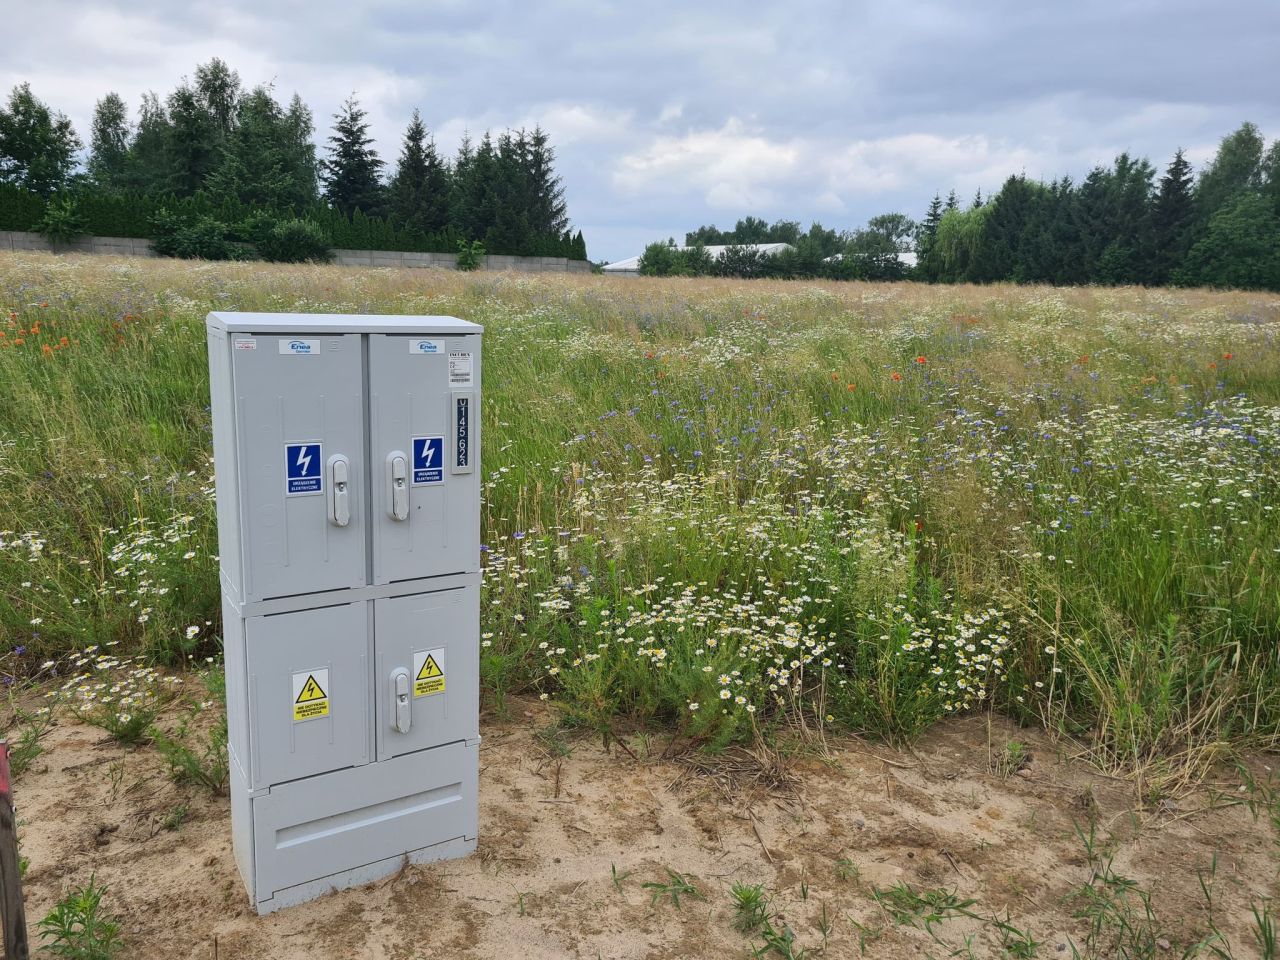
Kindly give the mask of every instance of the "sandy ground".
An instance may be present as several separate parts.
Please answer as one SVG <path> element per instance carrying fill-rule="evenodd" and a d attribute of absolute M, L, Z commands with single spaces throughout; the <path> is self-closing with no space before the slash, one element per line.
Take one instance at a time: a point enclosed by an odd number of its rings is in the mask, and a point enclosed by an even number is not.
<path fill-rule="evenodd" d="M 1032 931 L 1040 957 L 1071 957 L 1068 937 L 1081 944 L 1088 928 L 1070 894 L 1094 874 L 1075 828 L 1093 822 L 1100 841 L 1114 856 L 1113 870 L 1152 890 L 1162 955 L 1175 957 L 1206 932 L 1206 911 L 1197 876 L 1217 859 L 1213 916 L 1240 958 L 1258 955 L 1250 933 L 1250 904 L 1277 892 L 1277 852 L 1266 810 L 1255 820 L 1230 777 L 1152 809 L 1137 809 L 1132 784 L 1100 774 L 1033 731 L 995 730 L 996 743 L 1015 737 L 1030 747 L 1030 766 L 1005 778 L 991 771 L 986 720 L 974 718 L 942 724 L 907 753 L 852 741 L 830 744 L 829 755 L 791 758 L 784 777 L 746 757 L 712 758 L 684 755 L 664 737 L 631 736 L 627 751 L 582 738 L 551 742 L 536 733 L 553 719 L 545 707 L 520 703 L 509 722 L 489 721 L 483 730 L 479 851 L 465 860 L 405 869 L 395 877 L 262 918 L 251 912 L 231 855 L 228 800 L 170 782 L 153 748 L 121 748 L 92 728 L 65 717 L 46 735 L 46 751 L 17 782 L 31 924 L 44 915 L 62 891 L 95 875 L 109 886 L 107 905 L 122 921 L 126 957 L 263 958 L 612 958 L 747 957 L 763 942 L 735 931 L 728 888 L 736 881 L 766 885 L 775 928 L 789 927 L 808 957 L 1002 957 L 997 928 L 966 917 L 920 928 L 895 922 L 871 894 L 900 882 L 977 899 L 970 910 Z M 654 903 L 644 883 L 665 880 L 667 868 L 679 872 L 706 897 Z M 167 815 L 185 804 L 188 816 L 175 831 L 162 825 Z"/>

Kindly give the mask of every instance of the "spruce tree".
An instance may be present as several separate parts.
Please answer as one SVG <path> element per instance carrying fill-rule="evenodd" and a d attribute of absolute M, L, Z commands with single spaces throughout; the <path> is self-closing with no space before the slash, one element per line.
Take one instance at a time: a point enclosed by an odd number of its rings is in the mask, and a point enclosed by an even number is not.
<path fill-rule="evenodd" d="M 498 157 L 490 134 L 486 132 L 478 146 L 473 149 L 469 137 L 464 137 L 454 168 L 454 190 L 452 196 L 453 224 L 461 234 L 469 240 L 485 242 L 491 253 L 495 248 L 488 233 L 494 224 L 495 190 L 498 178 Z"/>
<path fill-rule="evenodd" d="M 1110 169 L 1097 165 L 1090 171 L 1076 192 L 1073 207 L 1073 223 L 1075 230 L 1075 242 L 1069 255 L 1068 274 L 1064 279 L 1066 283 L 1079 284 L 1095 282 L 1102 255 L 1114 237 Z"/>
<path fill-rule="evenodd" d="M 405 134 L 404 141 L 396 172 L 389 186 L 391 215 L 400 223 L 426 235 L 438 234 L 444 231 L 448 225 L 449 178 L 448 173 L 439 157 L 433 140 L 428 139 L 426 128 L 415 108 Z"/>
<path fill-rule="evenodd" d="M 464 131 L 451 171 L 449 199 L 449 225 L 460 234 L 468 239 L 476 239 L 470 231 L 470 225 L 473 219 L 471 212 L 471 185 L 474 174 L 475 162 L 475 153 L 469 133 Z"/>
<path fill-rule="evenodd" d="M 954 211 L 958 211 L 960 207 L 958 197 L 955 190 L 951 188 L 944 207 L 943 213 Z"/>
<path fill-rule="evenodd" d="M 1182 263 L 1191 244 L 1195 213 L 1192 185 L 1192 166 L 1186 161 L 1183 149 L 1178 149 L 1160 181 L 1159 189 L 1152 207 L 1150 220 L 1152 252 L 1151 261 L 1151 283 L 1158 285 L 1167 284 Z"/>
<path fill-rule="evenodd" d="M 312 111 L 295 91 L 284 117 L 284 141 L 288 167 L 292 173 L 298 193 L 304 206 L 313 206 L 318 198 L 318 163 L 313 139 L 315 130 Z"/>
<path fill-rule="evenodd" d="M 994 282 L 1020 278 L 1018 255 L 1021 240 L 1033 217 L 1035 204 L 1042 186 L 1028 182 L 1024 175 L 1010 176 L 1000 190 L 985 206 L 987 213 L 980 243 L 974 251 L 967 275 L 968 279 L 978 282 Z M 983 209 L 983 205 L 976 205 L 974 209 Z"/>
<path fill-rule="evenodd" d="M 1073 258 L 1080 242 L 1075 217 L 1075 207 L 1077 200 L 1076 188 L 1070 176 L 1064 176 L 1051 185 L 1049 194 L 1045 201 L 1045 234 L 1038 258 L 1024 257 L 1028 272 L 1028 280 L 1059 284 L 1072 282 L 1069 278 L 1078 267 Z"/>
<path fill-rule="evenodd" d="M 90 155 L 87 166 L 89 176 L 95 185 L 107 191 L 116 191 L 125 188 L 131 130 L 126 103 L 118 94 L 109 91 L 95 106 L 91 127 Z"/>
<path fill-rule="evenodd" d="M 499 136 L 494 154 L 495 163 L 487 192 L 490 219 L 486 232 L 486 245 L 494 250 L 502 250 L 519 255 L 543 255 L 549 251 L 542 249 L 540 236 L 531 223 L 534 204 L 533 185 L 529 173 L 529 140 L 522 129 L 513 135 L 509 130 Z"/>
<path fill-rule="evenodd" d="M 526 166 L 531 204 L 529 216 L 530 227 L 535 233 L 557 235 L 564 232 L 568 226 L 567 209 L 562 181 L 554 171 L 555 154 L 546 132 L 539 127 L 535 127 L 527 142 Z"/>
<path fill-rule="evenodd" d="M 6 104 L 0 107 L 0 183 L 9 183 L 45 196 L 66 188 L 72 182 L 76 153 L 82 146 L 68 118 L 53 111 L 32 93 L 29 84 L 24 83 L 14 87 Z"/>
<path fill-rule="evenodd" d="M 323 163 L 325 189 L 323 194 L 332 207 L 349 216 L 358 209 L 368 216 L 380 216 L 384 207 L 384 186 L 379 176 L 384 164 L 372 146 L 372 138 L 368 136 L 368 125 L 366 115 L 353 94 L 334 117 L 333 133 L 328 139 L 330 155 Z"/>
<path fill-rule="evenodd" d="M 916 241 L 917 268 L 921 278 L 932 282 L 937 279 L 939 266 L 935 261 L 934 254 L 937 235 L 937 229 L 943 214 L 943 203 L 939 194 L 935 194 L 924 219 L 919 226 Z"/>
<path fill-rule="evenodd" d="M 1109 183 L 1111 216 L 1109 227 L 1110 233 L 1095 281 L 1108 284 L 1124 284 L 1149 282 L 1151 241 L 1149 216 L 1155 170 L 1145 158 L 1135 158 L 1122 152 L 1114 161 Z"/>

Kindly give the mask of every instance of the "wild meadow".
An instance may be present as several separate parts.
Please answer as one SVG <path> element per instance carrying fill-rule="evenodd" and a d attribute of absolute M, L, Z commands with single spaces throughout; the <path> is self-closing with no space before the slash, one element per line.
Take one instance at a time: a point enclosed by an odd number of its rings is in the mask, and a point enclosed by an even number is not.
<path fill-rule="evenodd" d="M 1180 775 L 1280 733 L 1280 296 L 1188 290 L 894 285 L 366 271 L 329 267 L 123 261 L 30 255 L 0 258 L 0 669 L 10 682 L 52 679 L 111 696 L 92 676 L 127 664 L 132 677 L 217 655 L 220 627 L 203 317 L 212 309 L 455 315 L 484 324 L 482 687 L 489 709 L 504 711 L 509 695 L 537 695 L 559 705 L 564 722 L 609 734 L 643 727 L 677 732 L 711 748 L 751 738 L 853 732 L 905 742 L 947 714 L 992 709 L 1073 739 L 1107 769 Z"/>

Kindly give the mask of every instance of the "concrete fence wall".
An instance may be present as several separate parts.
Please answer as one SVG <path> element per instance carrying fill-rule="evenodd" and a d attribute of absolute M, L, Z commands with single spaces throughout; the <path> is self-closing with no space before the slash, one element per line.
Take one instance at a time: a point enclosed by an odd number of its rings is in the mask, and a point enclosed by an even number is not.
<path fill-rule="evenodd" d="M 333 262 L 341 265 L 378 267 L 456 269 L 456 256 L 449 253 L 429 253 L 335 249 Z M 523 257 L 500 255 L 487 255 L 482 258 L 481 269 L 502 271 L 591 273 L 589 262 L 569 260 L 561 257 Z"/>
<path fill-rule="evenodd" d="M 156 257 L 146 239 L 105 237 L 83 237 L 55 248 L 38 233 L 0 230 L 0 252 L 45 251 L 144 257 Z M 452 254 L 334 249 L 332 262 L 340 265 L 372 267 L 456 269 L 456 257 Z M 528 257 L 485 255 L 479 269 L 501 271 L 591 273 L 589 262 L 557 257 Z"/>
<path fill-rule="evenodd" d="M 58 247 L 58 252 L 67 252 L 127 256 L 156 257 L 146 239 L 106 237 L 82 237 Z M 0 231 L 0 251 L 50 251 L 54 249 L 46 239 L 37 233 L 12 231 Z"/>

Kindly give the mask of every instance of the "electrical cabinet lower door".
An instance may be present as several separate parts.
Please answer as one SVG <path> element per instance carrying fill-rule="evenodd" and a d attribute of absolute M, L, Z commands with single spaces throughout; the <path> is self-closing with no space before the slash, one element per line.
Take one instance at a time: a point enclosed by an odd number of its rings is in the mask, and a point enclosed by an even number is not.
<path fill-rule="evenodd" d="M 368 693 L 368 604 L 364 602 L 249 618 L 245 622 L 252 788 L 282 783 L 367 762 L 370 705 Z"/>
<path fill-rule="evenodd" d="M 375 600 L 375 720 L 377 756 L 379 760 L 478 736 L 479 591 L 476 585 L 443 591 Z"/>

